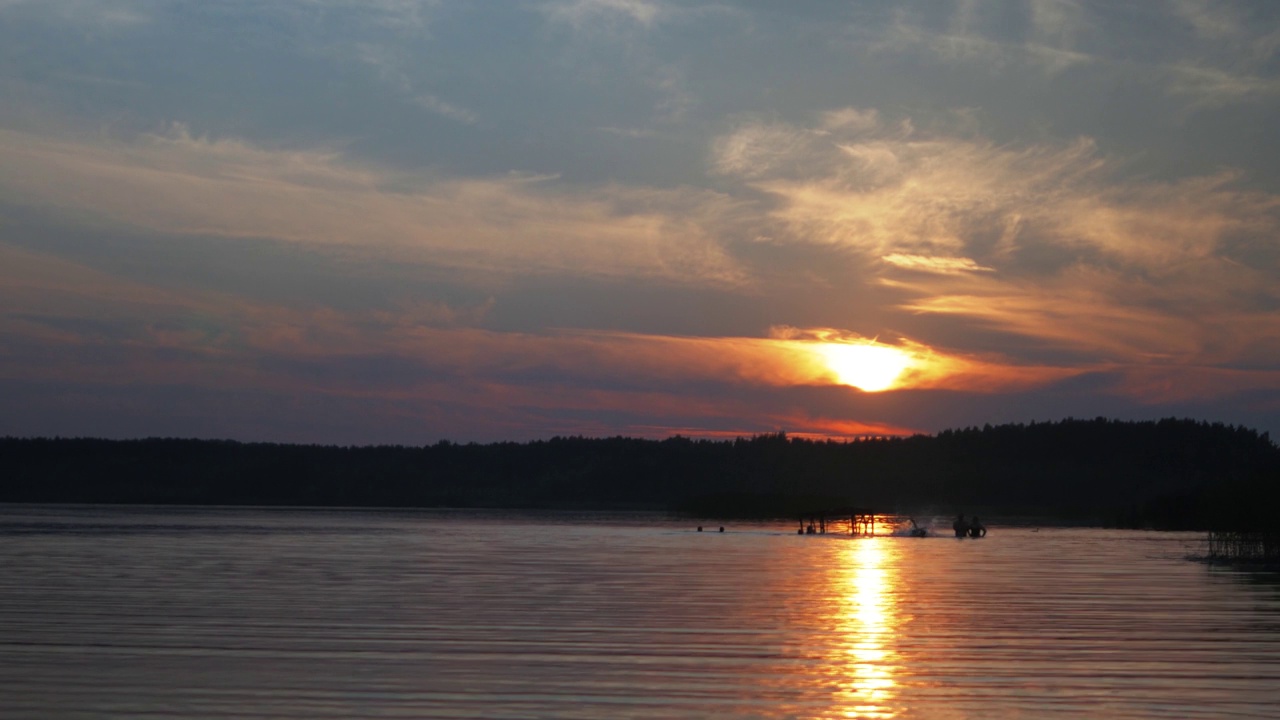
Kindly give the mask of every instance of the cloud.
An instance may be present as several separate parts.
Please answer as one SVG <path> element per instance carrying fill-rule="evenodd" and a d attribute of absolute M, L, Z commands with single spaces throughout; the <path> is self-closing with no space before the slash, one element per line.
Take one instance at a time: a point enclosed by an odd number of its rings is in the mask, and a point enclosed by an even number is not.
<path fill-rule="evenodd" d="M 1198 349 L 1196 322 L 1159 310 L 1118 302 L 1119 279 L 1113 276 L 1100 279 L 1098 271 L 1079 269 L 1058 277 L 1032 282 L 1003 282 L 987 278 L 974 283 L 968 292 L 956 292 L 933 284 L 916 288 L 923 297 L 904 303 L 903 308 L 914 312 L 964 317 L 1015 335 L 1033 338 L 1063 350 L 1089 353 L 1101 360 L 1130 361 L 1153 358 L 1188 357 Z"/>
<path fill-rule="evenodd" d="M 1245 396 L 1250 394 L 1261 395 L 1280 390 L 1280 371 L 1265 369 L 1246 370 L 1205 366 L 1148 366 L 1120 367 L 1114 371 L 1113 391 L 1149 405 L 1165 405 L 1177 402 L 1201 401 Z"/>
<path fill-rule="evenodd" d="M 478 121 L 478 117 L 474 112 L 450 103 L 430 94 L 416 96 L 415 103 L 434 113 L 467 125 L 475 125 Z"/>
<path fill-rule="evenodd" d="M 564 0 L 548 4 L 544 9 L 551 18 L 568 24 L 576 29 L 599 28 L 615 28 L 619 22 L 630 22 L 646 28 L 654 25 L 666 13 L 666 9 L 662 4 L 648 0 Z"/>
<path fill-rule="evenodd" d="M 482 178 L 448 178 L 406 175 L 350 162 L 334 150 L 268 150 L 239 140 L 196 137 L 180 124 L 164 134 L 146 135 L 127 142 L 99 138 L 49 138 L 0 129 L 0 192 L 15 201 L 92 215 L 115 223 L 171 234 L 274 238 L 299 243 L 352 247 L 446 267 L 499 274 L 573 273 L 587 276 L 644 278 L 731 285 L 744 282 L 743 269 L 725 252 L 720 232 L 735 221 L 736 203 L 713 191 L 606 186 L 588 189 L 563 187 L 553 180 L 516 174 Z"/>
<path fill-rule="evenodd" d="M 360 62 L 375 69 L 382 82 L 395 89 L 404 100 L 434 114 L 465 125 L 476 125 L 479 121 L 479 116 L 471 110 L 420 89 L 421 83 L 415 80 L 413 70 L 415 63 L 410 59 L 401 43 L 380 38 L 378 42 L 366 42 L 355 45 L 354 55 Z"/>
<path fill-rule="evenodd" d="M 1245 188 L 1234 170 L 1161 182 L 1124 176 L 1122 162 L 1104 157 L 1090 139 L 1032 145 L 998 145 L 979 138 L 902 130 L 899 124 L 865 121 L 843 126 L 824 117 L 813 128 L 775 123 L 744 124 L 713 142 L 713 168 L 764 194 L 765 236 L 772 245 L 822 245 L 846 252 L 851 264 L 879 259 L 876 282 L 889 294 L 884 299 L 906 313 L 900 325 L 925 327 L 915 317 L 946 316 L 963 322 L 930 344 L 950 345 L 949 356 L 964 357 L 964 328 L 1029 340 L 1072 359 L 1081 372 L 1119 365 L 1132 368 L 1160 365 L 1197 367 L 1259 361 L 1264 348 L 1279 348 L 1280 322 L 1269 316 L 1280 303 L 1280 260 L 1269 242 L 1280 233 L 1280 196 Z M 982 386 L 956 370 L 933 386 Z M 991 376 L 1019 364 L 1006 359 L 977 374 Z M 1037 378 L 1063 377 L 1037 371 Z M 876 117 L 860 111 L 855 118 Z"/>
<path fill-rule="evenodd" d="M 951 274 L 967 272 L 994 272 L 993 268 L 982 266 L 972 259 L 963 257 L 945 257 L 895 253 L 881 257 L 882 261 L 899 268 L 924 272 Z"/>
<path fill-rule="evenodd" d="M 762 177 L 769 174 L 795 168 L 805 163 L 810 159 L 805 152 L 811 141 L 811 133 L 784 123 L 747 122 L 731 132 L 717 137 L 712 145 L 712 165 L 715 171 L 721 174 L 752 178 Z"/>
<path fill-rule="evenodd" d="M 662 124 L 678 124 L 686 120 L 688 114 L 700 100 L 690 89 L 685 66 L 671 60 L 666 35 L 658 31 L 677 24 L 683 24 L 708 14 L 726 14 L 726 9 L 712 3 L 693 7 L 649 0 L 557 0 L 540 6 L 553 29 L 567 28 L 571 31 L 559 52 L 565 69 L 587 86 L 613 85 L 623 80 L 636 83 L 638 96 L 652 98 L 650 121 Z"/>
<path fill-rule="evenodd" d="M 152 21 L 155 2 L 148 0 L 0 0 L 0 12 L 35 9 L 46 19 L 92 28 L 98 31 L 120 31 L 147 24 Z"/>
<path fill-rule="evenodd" d="M 1272 372 L 1280 352 L 1280 213 L 1266 120 L 1276 98 L 1277 13 L 1270 4 L 1167 2 L 1114 11 L 1096 3 L 1040 0 L 1011 4 L 912 1 L 775 8 L 652 0 L 551 0 L 520 8 L 394 0 L 312 0 L 275 4 L 237 0 L 194 6 L 149 0 L 0 0 L 0 24 L 27 44 L 0 77 L 0 211 L 15 218 L 0 238 L 0 356 L 6 377 L 84 387 L 138 380 L 275 397 L 320 396 L 448 426 L 453 416 L 515 428 L 704 428 L 708 433 L 784 429 L 821 433 L 914 428 L 922 424 L 892 406 L 1010 407 L 1060 391 L 1074 402 L 1193 403 L 1275 390 Z M 907 361 L 886 394 L 857 391 L 856 368 L 832 369 L 830 359 L 879 355 Z"/>
<path fill-rule="evenodd" d="M 821 127 L 826 130 L 853 131 L 868 131 L 878 129 L 881 125 L 880 113 L 875 109 L 860 109 L 852 107 L 846 107 L 834 110 L 826 111 L 821 114 Z"/>
<path fill-rule="evenodd" d="M 1232 53 L 1236 59 L 1254 67 L 1262 66 L 1280 50 L 1280 31 L 1268 17 L 1274 10 L 1265 3 L 1250 6 L 1239 3 L 1223 2 L 1213 2 L 1209 0 L 1178 0 L 1171 5 L 1175 16 L 1191 25 L 1199 38 L 1208 44 Z"/>
<path fill-rule="evenodd" d="M 626 187 L 570 188 L 554 178 L 519 175 L 485 178 L 414 177 L 351 163 L 336 151 L 262 149 L 239 140 L 196 137 L 183 127 L 125 142 L 99 138 L 49 138 L 0 130 L 0 186 L 7 197 L 169 234 L 261 237 L 342 247 L 471 271 L 502 274 L 566 273 L 742 287 L 751 271 L 726 250 L 729 228 L 768 228 L 770 245 L 828 245 L 871 262 L 875 275 L 863 280 L 884 289 L 909 328 L 913 316 L 951 317 L 1090 359 L 1055 365 L 967 349 L 961 333 L 942 340 L 898 331 L 894 346 L 914 359 L 899 387 L 1007 393 L 1102 369 L 1178 366 L 1211 367 L 1253 361 L 1280 346 L 1280 324 L 1265 311 L 1277 298 L 1274 267 L 1241 265 L 1230 254 L 1275 234 L 1279 202 L 1263 192 L 1238 190 L 1233 173 L 1169 182 L 1123 181 L 1087 139 L 1063 145 L 1008 147 L 979 140 L 905 132 L 900 123 L 832 122 L 822 115 L 813 129 L 775 123 L 740 126 L 713 144 L 714 169 L 766 198 L 754 204 L 713 192 Z M 509 372 L 614 382 L 731 382 L 778 388 L 839 383 L 814 348 L 820 342 L 851 342 L 850 337 L 692 338 L 602 333 L 547 335 L 448 329 L 476 324 L 488 311 L 427 303 L 360 319 L 319 314 L 254 318 L 264 310 L 238 309 L 237 337 L 260 354 L 322 358 L 340 356 L 346 346 L 413 360 L 430 377 Z M 30 317 L 13 319 L 31 331 Z"/>
<path fill-rule="evenodd" d="M 1280 197 L 1236 188 L 1239 175 L 1232 171 L 1168 182 L 1126 181 L 1119 177 L 1117 164 L 1099 155 L 1094 142 L 1085 138 L 1064 144 L 1001 146 L 979 139 L 888 133 L 844 139 L 837 135 L 776 124 L 746 124 L 713 142 L 713 166 L 720 172 L 738 177 L 779 200 L 771 215 L 794 241 L 836 245 L 883 257 L 909 258 L 981 250 L 989 259 L 1006 258 L 1026 245 L 1057 245 L 1069 250 L 1094 252 L 1121 264 L 1153 269 L 1210 256 L 1235 236 L 1261 237 L 1280 226 Z"/>
<path fill-rule="evenodd" d="M 919 390 L 938 389 L 974 393 L 1010 393 L 1051 384 L 1085 372 L 1081 368 L 1022 364 L 997 354 L 953 353 L 906 338 L 899 338 L 892 343 L 866 338 L 849 331 L 830 328 L 800 328 L 780 326 L 771 329 L 771 337 L 802 357 L 786 362 L 787 367 L 804 369 L 802 373 L 789 380 L 789 384 L 849 384 L 841 376 L 841 368 L 833 367 L 831 349 L 852 346 L 887 351 L 901 358 L 902 372 L 888 387 L 894 390 Z M 873 361 L 875 356 L 855 355 L 857 362 Z"/>
<path fill-rule="evenodd" d="M 715 140 L 714 165 L 722 173 L 736 175 L 780 201 L 771 214 L 790 238 L 859 250 L 873 256 L 963 254 L 976 234 L 1014 237 L 1023 221 L 1101 167 L 1092 143 L 1085 139 L 1063 147 L 1002 148 L 983 141 L 941 137 L 913 137 L 897 131 L 876 137 L 848 138 L 775 124 L 747 125 Z"/>
<path fill-rule="evenodd" d="M 854 27 L 850 32 L 855 39 L 874 54 L 898 54 L 921 55 L 947 63 L 970 63 L 980 65 L 988 72 L 998 73 L 1030 67 L 1053 76 L 1075 66 L 1095 62 L 1095 56 L 1075 49 L 1076 38 L 1089 23 L 1078 7 L 1060 3 L 1037 1 L 1011 9 L 1013 14 L 1025 15 L 1025 23 L 1013 23 L 999 12 L 978 12 L 979 6 L 973 3 L 957 2 L 942 6 L 941 14 L 947 19 L 942 24 L 926 19 L 927 15 L 937 15 L 940 8 L 934 3 L 926 4 L 927 12 L 912 12 L 909 6 L 899 9 L 889 21 L 873 31 L 865 27 Z M 1027 27 L 1022 33 L 1014 34 L 1010 28 Z"/>
<path fill-rule="evenodd" d="M 1168 67 L 1169 93 L 1190 97 L 1197 106 L 1214 107 L 1231 103 L 1280 95 L 1280 80 L 1246 73 L 1234 72 L 1215 67 L 1184 63 Z"/>
<path fill-rule="evenodd" d="M 1188 111 L 1267 99 L 1280 92 L 1271 64 L 1280 45 L 1274 12 L 1267 3 L 1211 2 L 1196 0 L 1144 4 L 1137 12 L 1124 15 L 1101 12 L 1093 5 L 1065 0 L 1034 0 L 1013 6 L 983 5 L 962 1 L 916 5 L 907 2 L 881 23 L 862 24 L 849 32 L 858 44 L 872 53 L 923 57 L 950 65 L 965 64 L 989 74 L 1014 74 L 1029 68 L 1052 79 L 1082 67 L 1091 67 L 1095 78 L 1111 84 L 1129 82 L 1161 86 L 1169 95 L 1188 101 Z"/>
<path fill-rule="evenodd" d="M 597 128 L 598 131 L 607 134 L 632 139 L 649 138 L 656 136 L 656 131 L 651 129 L 643 128 L 619 127 L 606 126 Z"/>
<path fill-rule="evenodd" d="M 701 337 L 583 330 L 497 331 L 483 327 L 497 300 L 465 305 L 434 301 L 394 303 L 359 312 L 312 304 L 297 306 L 262 303 L 215 291 L 166 289 L 143 281 L 121 279 L 47 254 L 0 246 L 0 337 L 0 381 L 36 383 L 49 387 L 137 387 L 136 402 L 146 404 L 148 388 L 183 387 L 188 394 L 221 393 L 228 396 L 332 398 L 339 401 L 396 405 L 415 415 L 457 411 L 509 419 L 510 433 L 607 431 L 589 419 L 613 416 L 629 427 L 666 423 L 663 427 L 749 433 L 777 430 L 839 436 L 896 432 L 907 428 L 854 407 L 843 411 L 813 409 L 785 398 L 799 388 L 837 388 L 842 381 L 825 360 L 824 347 L 857 343 L 896 348 L 914 359 L 903 388 L 944 387 L 976 393 L 1002 392 L 1050 383 L 1075 371 L 1011 366 L 997 358 L 958 357 L 901 338 L 890 345 L 829 328 L 777 328 L 766 337 Z M 485 432 L 504 433 L 491 424 Z M 862 394 L 844 387 L 836 392 Z"/>

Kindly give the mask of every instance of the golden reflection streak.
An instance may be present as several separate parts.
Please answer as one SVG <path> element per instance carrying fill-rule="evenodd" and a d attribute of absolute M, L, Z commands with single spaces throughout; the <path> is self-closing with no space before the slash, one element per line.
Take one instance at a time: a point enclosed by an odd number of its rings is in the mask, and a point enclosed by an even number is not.
<path fill-rule="evenodd" d="M 894 648 L 898 619 L 895 597 L 891 591 L 896 579 L 885 558 L 889 542 L 888 538 L 863 538 L 845 543 L 848 548 L 844 555 L 847 570 L 840 593 L 839 615 L 836 619 L 837 630 L 846 640 L 845 659 L 850 670 L 850 677 L 839 693 L 844 705 L 842 709 L 844 717 L 873 719 L 894 718 L 898 711 L 890 704 L 897 694 L 898 653 Z"/>

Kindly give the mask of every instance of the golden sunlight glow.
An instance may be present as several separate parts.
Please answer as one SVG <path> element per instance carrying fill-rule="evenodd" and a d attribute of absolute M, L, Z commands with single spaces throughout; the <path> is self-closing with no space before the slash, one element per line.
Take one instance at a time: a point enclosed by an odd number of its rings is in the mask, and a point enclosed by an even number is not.
<path fill-rule="evenodd" d="M 869 392 L 881 391 L 891 388 L 912 363 L 912 357 L 905 352 L 890 346 L 871 343 L 826 343 L 819 348 L 826 365 L 840 383 Z"/>
<path fill-rule="evenodd" d="M 851 677 L 842 692 L 846 704 L 845 715 L 851 718 L 890 718 L 896 715 L 893 700 L 896 694 L 897 654 L 893 648 L 896 618 L 891 592 L 892 578 L 885 566 L 885 543 L 876 537 L 849 542 L 850 551 L 847 555 L 852 571 L 846 578 L 846 590 L 839 624 L 849 641 L 846 647 L 846 655 Z"/>

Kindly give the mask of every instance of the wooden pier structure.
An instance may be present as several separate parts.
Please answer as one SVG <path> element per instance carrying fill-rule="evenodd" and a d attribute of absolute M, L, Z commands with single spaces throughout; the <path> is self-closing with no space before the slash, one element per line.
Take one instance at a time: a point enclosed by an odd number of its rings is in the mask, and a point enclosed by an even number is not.
<path fill-rule="evenodd" d="M 871 509 L 855 507 L 841 507 L 832 509 L 802 513 L 799 517 L 800 526 L 797 534 L 827 534 L 829 530 L 833 532 L 847 521 L 849 536 L 875 536 L 875 512 Z"/>
<path fill-rule="evenodd" d="M 1280 568 L 1280 531 L 1269 531 L 1211 531 L 1208 536 L 1208 545 L 1210 560 L 1234 563 L 1267 565 Z"/>

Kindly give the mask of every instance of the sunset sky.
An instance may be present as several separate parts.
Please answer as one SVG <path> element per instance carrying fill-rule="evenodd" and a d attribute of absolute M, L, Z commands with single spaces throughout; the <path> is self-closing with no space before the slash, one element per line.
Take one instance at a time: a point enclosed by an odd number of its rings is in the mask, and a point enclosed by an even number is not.
<path fill-rule="evenodd" d="M 769 431 L 837 438 L 1072 417 L 1193 417 L 1280 432 L 1280 2 L 1117 2 L 526 0 L 0 0 L 0 435 L 174 436 L 352 444 L 511 440 L 587 435 L 735 437 Z"/>

